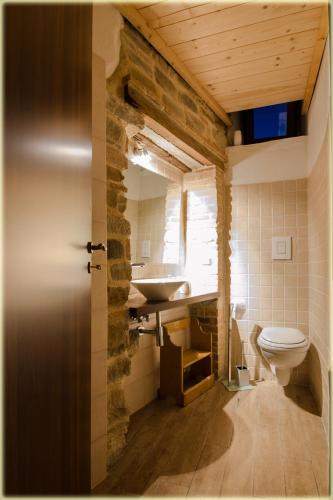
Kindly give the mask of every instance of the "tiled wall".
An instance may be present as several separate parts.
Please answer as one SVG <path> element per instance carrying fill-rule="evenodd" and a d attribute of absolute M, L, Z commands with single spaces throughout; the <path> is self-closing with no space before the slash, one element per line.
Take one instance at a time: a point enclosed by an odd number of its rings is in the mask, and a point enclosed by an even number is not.
<path fill-rule="evenodd" d="M 136 259 L 145 262 L 150 262 L 159 263 L 163 262 L 164 237 L 165 235 L 165 197 L 159 197 L 139 201 L 138 206 L 138 222 L 136 246 Z M 142 257 L 141 246 L 143 240 L 150 241 L 150 257 Z M 131 244 L 133 239 L 131 233 Z"/>
<path fill-rule="evenodd" d="M 131 225 L 131 258 L 132 262 L 152 262 L 159 263 L 163 261 L 164 236 L 165 232 L 165 196 L 158 198 L 153 198 L 146 200 L 127 200 L 127 207 L 124 215 Z M 141 245 L 143 240 L 150 240 L 150 258 L 142 257 L 141 252 Z"/>
<path fill-rule="evenodd" d="M 299 328 L 304 334 L 308 336 L 308 270 L 307 261 L 308 257 L 307 232 L 307 179 L 299 179 L 278 182 L 232 186 L 231 192 L 232 202 L 231 241 L 231 302 L 242 304 L 233 330 L 234 346 L 234 354 L 233 365 L 241 363 L 240 355 L 241 341 L 244 341 L 244 348 L 246 355 L 246 363 L 250 370 L 252 379 L 271 378 L 271 373 L 263 363 L 256 344 L 256 338 L 261 330 L 257 327 L 278 326 Z M 271 237 L 284 235 L 292 236 L 292 261 L 273 261 L 271 255 Z M 306 361 L 293 371 L 293 382 L 306 383 Z"/>
<path fill-rule="evenodd" d="M 107 320 L 108 316 L 107 295 L 107 259 L 106 252 L 95 252 L 91 258 L 94 265 L 99 264 L 103 267 L 101 271 L 93 270 L 91 277 L 92 290 L 91 333 L 92 364 L 91 369 L 91 482 L 92 488 L 106 477 L 106 449 L 107 427 L 107 377 L 106 373 L 107 351 Z M 106 178 L 105 153 L 106 149 L 105 134 L 105 97 L 106 93 L 105 72 L 105 61 L 93 53 L 93 72 L 92 93 L 93 99 L 92 136 L 92 242 L 107 244 Z"/>
<path fill-rule="evenodd" d="M 329 380 L 331 348 L 330 341 L 332 330 L 333 291 L 332 236 L 333 219 L 332 209 L 333 205 L 332 188 L 332 164 L 330 155 L 331 125 L 330 112 L 331 108 L 330 53 L 330 44 L 327 40 L 315 89 L 308 115 L 308 146 L 307 150 L 309 179 L 308 180 L 309 205 L 309 332 L 311 343 L 309 355 L 309 371 L 310 387 L 315 398 L 322 416 L 323 424 L 329 440 L 329 418 L 330 396 Z"/>
<path fill-rule="evenodd" d="M 163 263 L 163 256 L 165 229 L 165 197 L 155 198 L 137 201 L 128 199 L 125 213 L 126 219 L 130 222 L 131 228 L 131 262 L 144 262 Z M 141 246 L 143 240 L 150 240 L 150 258 L 142 257 Z"/>
<path fill-rule="evenodd" d="M 329 170 L 330 155 L 329 140 L 329 126 L 328 128 L 319 155 L 309 178 L 309 305 L 309 329 L 312 346 L 309 355 L 309 372 L 311 388 L 322 414 L 324 427 L 329 436 L 329 374 L 331 354 L 330 349 L 330 294 L 330 244 L 329 240 L 332 229 L 330 225 L 330 188 L 331 182 Z"/>
<path fill-rule="evenodd" d="M 185 259 L 185 247 L 184 243 L 185 219 L 186 215 L 185 211 L 183 187 L 182 182 L 173 182 L 168 184 L 165 200 L 165 226 L 163 252 L 163 262 L 171 264 L 180 264 L 184 267 Z"/>

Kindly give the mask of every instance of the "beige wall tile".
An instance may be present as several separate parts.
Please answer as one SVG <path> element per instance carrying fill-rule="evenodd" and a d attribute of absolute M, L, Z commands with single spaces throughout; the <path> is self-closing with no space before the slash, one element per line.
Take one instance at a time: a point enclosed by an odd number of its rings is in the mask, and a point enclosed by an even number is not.
<path fill-rule="evenodd" d="M 296 191 L 296 180 L 290 180 L 288 181 L 283 181 L 284 187 L 285 194 Z"/>
<path fill-rule="evenodd" d="M 135 379 L 131 384 L 124 386 L 125 392 L 126 403 L 129 413 L 132 414 L 145 406 L 145 402 L 146 400 L 145 396 L 144 385 L 142 379 Z"/>
<path fill-rule="evenodd" d="M 131 368 L 131 374 L 124 379 L 124 385 L 126 386 L 132 383 L 136 380 L 143 377 L 148 373 L 152 372 L 155 368 L 155 359 L 154 346 L 139 349 L 137 353 L 132 357 Z"/>

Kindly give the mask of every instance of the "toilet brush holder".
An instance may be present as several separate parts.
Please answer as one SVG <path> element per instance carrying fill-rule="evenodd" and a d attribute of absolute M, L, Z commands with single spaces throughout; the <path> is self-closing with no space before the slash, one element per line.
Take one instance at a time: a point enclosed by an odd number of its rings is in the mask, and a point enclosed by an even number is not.
<path fill-rule="evenodd" d="M 245 366 L 244 365 L 244 341 L 242 341 L 241 360 L 241 365 L 236 366 L 236 376 L 237 384 L 241 387 L 248 386 L 250 383 L 250 374 L 249 369 Z"/>
<path fill-rule="evenodd" d="M 249 370 L 246 366 L 240 365 L 242 366 L 236 366 L 236 382 L 239 387 L 249 386 L 250 382 L 250 374 Z"/>

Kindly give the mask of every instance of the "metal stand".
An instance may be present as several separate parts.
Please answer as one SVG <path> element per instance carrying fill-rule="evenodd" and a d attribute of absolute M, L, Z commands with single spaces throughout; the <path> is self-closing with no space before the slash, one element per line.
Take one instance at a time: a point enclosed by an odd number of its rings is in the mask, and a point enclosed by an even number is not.
<path fill-rule="evenodd" d="M 161 320 L 161 315 L 160 311 L 156 311 L 156 325 L 155 329 L 146 329 L 142 326 L 138 326 L 136 329 L 140 336 L 146 334 L 150 334 L 155 335 L 156 341 L 156 345 L 160 347 L 164 345 L 163 330 L 163 328 Z"/>
<path fill-rule="evenodd" d="M 232 302 L 229 306 L 229 320 L 228 325 L 229 323 L 228 330 L 228 385 L 232 384 L 231 383 L 231 374 L 232 344 L 232 319 L 235 306 Z"/>
<path fill-rule="evenodd" d="M 231 379 L 232 347 L 232 321 L 235 308 L 235 304 L 231 303 L 229 307 L 229 315 L 228 338 L 228 380 L 222 380 L 223 385 L 225 386 L 227 390 L 231 392 L 235 392 L 241 390 L 249 390 L 254 389 L 255 385 L 251 385 L 251 384 L 240 387 L 235 381 Z"/>

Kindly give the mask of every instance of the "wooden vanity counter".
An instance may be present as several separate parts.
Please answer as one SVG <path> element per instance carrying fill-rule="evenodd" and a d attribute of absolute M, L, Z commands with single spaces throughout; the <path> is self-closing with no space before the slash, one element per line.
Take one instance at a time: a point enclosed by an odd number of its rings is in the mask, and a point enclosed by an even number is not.
<path fill-rule="evenodd" d="M 192 304 L 212 300 L 217 299 L 219 295 L 217 291 L 207 290 L 201 289 L 203 290 L 195 290 L 188 294 L 180 294 L 175 296 L 175 298 L 165 301 L 148 301 L 142 296 L 138 295 L 128 300 L 127 305 L 129 309 L 130 318 L 138 318 L 145 315 L 154 313 Z"/>

